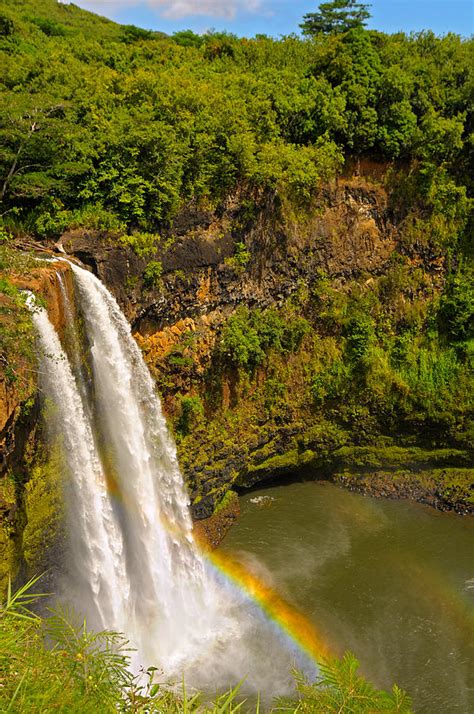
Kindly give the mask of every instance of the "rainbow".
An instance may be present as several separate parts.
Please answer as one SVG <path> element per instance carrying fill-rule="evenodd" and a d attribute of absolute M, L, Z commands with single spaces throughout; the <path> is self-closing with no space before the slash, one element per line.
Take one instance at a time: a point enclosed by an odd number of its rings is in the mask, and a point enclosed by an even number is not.
<path fill-rule="evenodd" d="M 232 555 L 211 549 L 208 543 L 194 532 L 194 540 L 206 562 L 228 582 L 245 595 L 258 606 L 267 619 L 275 625 L 283 635 L 290 639 L 315 665 L 331 656 L 331 651 L 328 645 L 308 618 L 287 602 L 274 589 L 253 573 L 241 562 Z M 107 466 L 105 473 L 108 491 L 114 497 L 124 502 L 124 497 L 110 464 L 105 458 Z M 160 514 L 162 525 L 176 538 L 180 539 L 183 535 L 176 527 L 172 525 Z"/>
<path fill-rule="evenodd" d="M 330 648 L 317 631 L 310 620 L 287 602 L 271 587 L 251 572 L 239 561 L 234 557 L 226 553 L 204 549 L 203 554 L 207 561 L 216 570 L 228 581 L 258 605 L 267 618 L 287 637 L 295 643 L 310 659 L 316 665 L 330 656 Z"/>
<path fill-rule="evenodd" d="M 428 563 L 411 554 L 405 552 L 398 557 L 393 554 L 391 559 L 386 562 L 391 568 L 399 570 L 402 577 L 410 580 L 410 587 L 417 600 L 427 600 L 435 611 L 443 611 L 453 624 L 453 631 L 458 631 L 463 638 L 469 643 L 474 641 L 474 612 L 468 596 L 456 588 L 434 567 L 428 568 Z"/>

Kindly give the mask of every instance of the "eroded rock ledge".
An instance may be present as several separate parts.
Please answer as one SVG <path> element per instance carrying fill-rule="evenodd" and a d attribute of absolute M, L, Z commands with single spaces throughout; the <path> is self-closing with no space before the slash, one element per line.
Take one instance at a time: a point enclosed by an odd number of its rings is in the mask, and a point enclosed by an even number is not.
<path fill-rule="evenodd" d="M 63 249 L 85 262 L 111 288 L 127 315 L 159 389 L 170 421 L 176 426 L 181 464 L 191 493 L 194 519 L 208 519 L 229 489 L 249 487 L 278 474 L 295 473 L 309 464 L 317 476 L 362 489 L 358 471 L 340 478 L 341 450 L 366 443 L 376 444 L 364 423 L 357 434 L 328 420 L 311 405 L 307 386 L 311 357 L 306 348 L 282 358 L 274 357 L 257 368 L 250 381 L 233 367 L 223 364 L 216 351 L 221 329 L 239 306 L 255 309 L 280 308 L 306 291 L 309 295 L 323 274 L 333 289 L 343 294 L 353 283 L 368 289 L 392 270 L 394 256 L 403 256 L 411 271 L 421 274 L 420 287 L 394 287 L 393 301 L 398 305 L 430 299 L 443 289 L 446 267 L 443 255 L 427 245 L 406 247 L 399 232 L 399 218 L 381 181 L 352 176 L 322 189 L 310 212 L 290 213 L 270 196 L 259 198 L 259 203 L 240 193 L 228 198 L 216 211 L 187 208 L 163 234 L 154 254 L 141 257 L 116 236 L 102 232 L 70 231 L 61 238 Z M 463 513 L 473 510 L 468 491 L 472 480 L 465 470 L 451 496 L 435 496 L 437 486 L 426 478 L 422 486 L 408 488 L 410 470 L 405 479 L 394 479 L 389 494 L 409 497 Z M 286 403 L 272 410 L 262 406 L 261 389 L 285 369 Z M 179 421 L 185 399 L 201 399 L 204 419 L 197 419 L 188 435 L 179 434 Z M 442 462 L 449 468 L 473 466 L 472 455 L 453 442 L 452 454 Z M 411 463 L 409 450 L 402 459 L 386 459 L 371 472 L 393 474 Z M 377 448 L 394 447 L 402 450 L 414 441 L 383 432 Z M 159 261 L 163 270 L 158 284 L 150 288 L 144 277 L 148 261 Z M 433 434 L 421 434 L 414 446 L 431 451 L 436 464 L 436 445 L 431 441 Z M 372 479 L 371 492 L 386 492 L 391 477 Z M 369 492 L 367 476 L 363 488 Z M 310 317 L 318 324 L 318 314 Z"/>

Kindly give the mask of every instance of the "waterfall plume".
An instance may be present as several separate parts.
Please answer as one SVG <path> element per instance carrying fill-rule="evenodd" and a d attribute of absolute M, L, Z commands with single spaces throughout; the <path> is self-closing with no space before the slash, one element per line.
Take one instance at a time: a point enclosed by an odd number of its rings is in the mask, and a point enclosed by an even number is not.
<path fill-rule="evenodd" d="M 198 549 L 193 537 L 188 498 L 178 463 L 175 444 L 170 436 L 154 384 L 127 321 L 113 296 L 93 274 L 70 262 L 74 277 L 77 309 L 83 323 L 83 340 L 74 326 L 75 314 L 64 282 L 58 277 L 70 333 L 65 350 L 44 309 L 29 302 L 39 341 L 41 389 L 54 407 L 46 411 L 50 430 L 62 444 L 65 464 L 64 490 L 69 538 L 68 567 L 64 578 L 67 597 L 94 628 L 123 632 L 134 649 L 133 664 L 136 671 L 154 665 L 171 678 L 185 676 L 189 684 L 204 688 L 227 687 L 245 678 L 249 691 L 265 690 L 277 694 L 289 691 L 291 663 L 298 659 L 298 649 L 280 641 L 256 604 L 228 584 Z"/>

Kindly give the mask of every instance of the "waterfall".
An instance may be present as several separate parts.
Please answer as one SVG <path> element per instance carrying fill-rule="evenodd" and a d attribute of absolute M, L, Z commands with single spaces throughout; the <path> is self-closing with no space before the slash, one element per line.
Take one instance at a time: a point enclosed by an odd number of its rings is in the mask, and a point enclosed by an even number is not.
<path fill-rule="evenodd" d="M 91 616 L 97 621 L 117 628 L 122 621 L 129 594 L 123 560 L 124 544 L 116 518 L 108 496 L 104 471 L 98 456 L 91 425 L 84 411 L 81 398 L 66 355 L 45 310 L 40 307 L 33 307 L 33 300 L 29 298 L 33 322 L 39 335 L 40 347 L 40 387 L 51 400 L 50 419 L 56 437 L 61 439 L 62 450 L 67 464 L 67 478 L 65 484 L 69 513 L 69 521 L 74 524 L 74 532 L 70 531 L 70 545 L 72 556 L 78 565 L 77 572 L 83 575 L 75 581 L 78 599 L 88 603 Z"/>
<path fill-rule="evenodd" d="M 130 591 L 127 606 L 127 619 L 120 628 L 128 634 L 133 632 L 133 640 L 142 653 L 159 658 L 173 668 L 173 660 L 194 646 L 200 646 L 214 629 L 206 619 L 206 613 L 216 611 L 213 588 L 209 587 L 203 563 L 194 544 L 188 500 L 178 465 L 175 446 L 170 437 L 153 382 L 127 322 L 115 300 L 98 279 L 86 270 L 71 264 L 78 292 L 79 302 L 90 342 L 98 428 L 106 445 L 109 484 L 124 540 L 124 559 Z"/>
<path fill-rule="evenodd" d="M 74 600 L 94 627 L 123 631 L 137 650 L 136 663 L 159 662 L 168 672 L 176 670 L 205 647 L 219 640 L 226 616 L 220 614 L 215 586 L 208 576 L 193 539 L 188 500 L 178 465 L 175 447 L 169 435 L 152 380 L 126 321 L 113 297 L 91 273 L 72 264 L 79 305 L 84 321 L 89 344 L 93 384 L 92 397 L 88 393 L 79 337 L 74 327 L 74 313 L 61 273 L 57 273 L 69 334 L 69 356 L 65 352 L 45 310 L 33 307 L 33 321 L 39 336 L 41 387 L 54 406 L 48 413 L 50 425 L 61 438 L 68 476 L 65 486 L 72 561 L 70 590 Z"/>
<path fill-rule="evenodd" d="M 172 676 L 186 675 L 187 681 L 198 686 L 228 686 L 247 676 L 251 690 L 269 688 L 275 693 L 287 691 L 288 675 L 294 653 L 277 644 L 257 608 L 222 583 L 200 554 L 193 539 L 188 499 L 178 464 L 175 445 L 169 434 L 154 384 L 127 322 L 113 296 L 93 274 L 71 263 L 78 306 L 88 344 L 83 343 L 74 326 L 74 312 L 61 277 L 57 272 L 70 332 L 66 354 L 45 310 L 30 303 L 39 340 L 41 388 L 54 407 L 47 410 L 48 421 L 56 437 L 61 439 L 66 463 L 65 496 L 70 547 L 67 595 L 95 628 L 122 631 L 135 649 L 134 668 L 156 665 Z M 88 353 L 90 373 L 82 367 L 85 349 Z M 277 668 L 280 690 L 272 681 Z"/>

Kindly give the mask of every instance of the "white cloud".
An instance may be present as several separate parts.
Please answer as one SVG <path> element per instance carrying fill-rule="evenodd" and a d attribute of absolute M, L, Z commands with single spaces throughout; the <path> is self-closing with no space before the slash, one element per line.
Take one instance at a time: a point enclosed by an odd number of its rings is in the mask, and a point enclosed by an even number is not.
<path fill-rule="evenodd" d="M 145 4 L 157 10 L 163 18 L 177 19 L 194 16 L 207 16 L 219 18 L 233 19 L 240 12 L 256 12 L 262 9 L 262 0 L 141 0 L 96 0 L 86 0 L 82 4 L 87 6 L 91 11 L 95 7 L 97 11 L 103 11 L 121 8 L 128 6 L 136 6 L 140 4 Z"/>
<path fill-rule="evenodd" d="M 236 16 L 237 12 L 241 10 L 254 12 L 259 9 L 261 4 L 259 0 L 164 0 L 150 0 L 150 4 L 163 7 L 163 16 L 176 19 L 196 15 L 202 15 L 216 17 L 232 18 Z"/>

